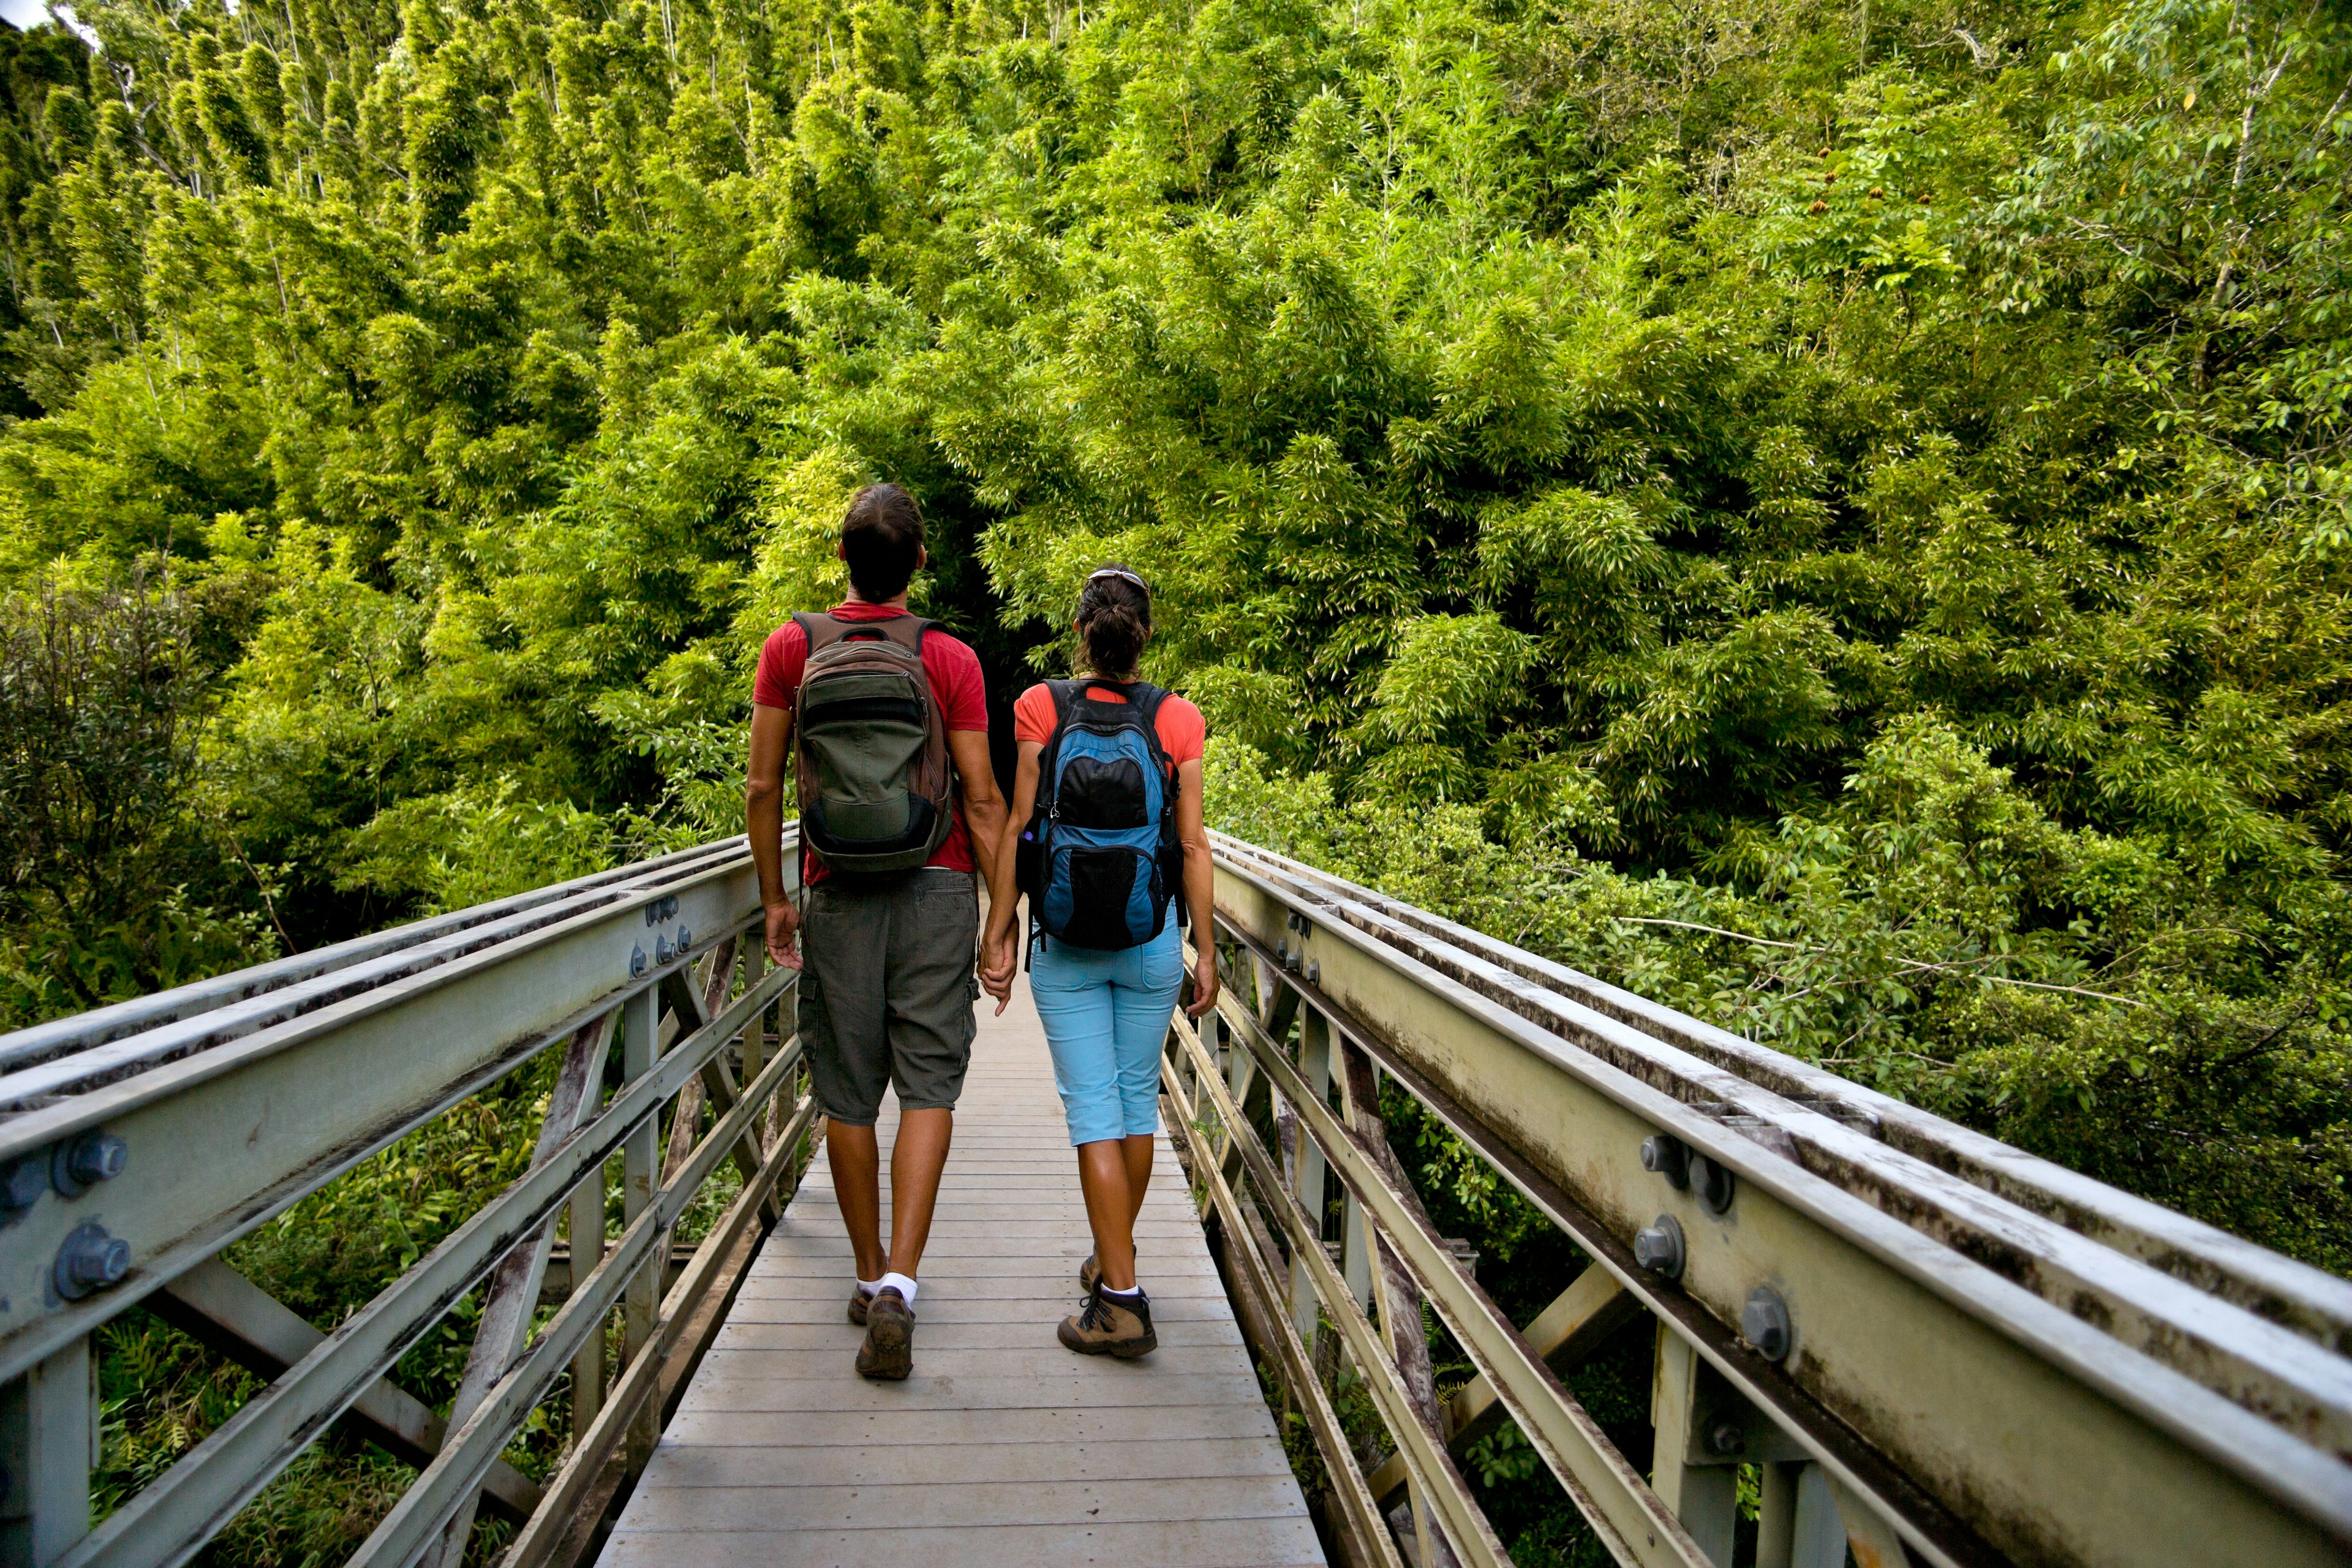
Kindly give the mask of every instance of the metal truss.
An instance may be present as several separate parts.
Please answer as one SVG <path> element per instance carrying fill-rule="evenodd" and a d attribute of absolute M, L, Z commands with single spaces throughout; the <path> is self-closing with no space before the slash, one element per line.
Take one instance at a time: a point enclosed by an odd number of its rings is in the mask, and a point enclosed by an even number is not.
<path fill-rule="evenodd" d="M 1171 1029 L 1162 1081 L 1248 1337 L 1312 1432 L 1331 1479 L 1330 1522 L 1360 1563 L 1507 1564 L 1459 1466 L 1467 1446 L 1510 1420 L 1622 1563 L 1730 1568 L 1742 1467 L 1761 1489 L 1758 1568 L 1934 1565 L 2337 1564 L 2352 1549 L 2352 1286 L 1484 936 L 1235 840 L 1219 839 L 1214 944 L 1231 980 L 1217 1015 Z M 337 1427 L 380 1445 L 420 1471 L 353 1560 L 455 1568 L 478 1511 L 513 1521 L 510 1568 L 576 1562 L 711 1339 L 816 1130 L 787 1015 L 794 975 L 762 969 L 755 880 L 740 844 L 722 842 L 0 1038 L 0 1565 L 184 1563 L 304 1448 Z M 529 1168 L 350 1320 L 323 1332 L 224 1263 L 222 1248 L 506 1074 L 552 1054 L 553 1082 Z M 92 1331 L 141 1304 L 268 1381 L 244 1408 L 92 1530 Z M 1527 1197 L 1591 1260 L 1559 1300 L 1525 1325 L 1506 1319 L 1423 1210 L 1381 1123 L 1381 1086 L 1400 1087 Z M 1652 1325 L 1654 1457 L 1645 1475 L 1619 1451 L 1564 1382 L 1582 1358 L 1644 1320 Z M 453 1406 L 431 1409 L 394 1381 L 401 1354 L 478 1292 L 479 1323 Z M 535 1480 L 500 1457 L 536 1408 L 567 1387 L 572 1426 L 562 1466 Z M 1478 1375 L 1441 1399 L 1430 1372 L 1424 1310 L 1464 1348 Z M 690 1248 L 673 1234 L 695 1195 L 722 1179 L 733 1196 Z M 1358 1378 L 1378 1420 L 1377 1453 L 1333 1391 Z"/>
<path fill-rule="evenodd" d="M 1176 1021 L 1163 1077 L 1251 1338 L 1307 1416 L 1334 1481 L 1334 1514 L 1364 1562 L 1392 1562 L 1400 1540 L 1423 1563 L 1507 1563 L 1454 1458 L 1507 1415 L 1621 1563 L 1731 1565 L 1739 1468 L 1753 1465 L 1761 1492 L 1759 1568 L 1878 1565 L 2342 1563 L 2352 1551 L 2352 1286 L 1609 986 L 1234 839 L 1218 838 L 1216 936 L 1231 984 L 1201 1031 Z M 1383 1079 L 1397 1084 L 1527 1197 L 1591 1261 L 1557 1302 L 1524 1327 L 1505 1319 L 1428 1219 L 1387 1145 L 1377 1093 Z M 1642 1315 L 1655 1322 L 1651 1475 L 1629 1465 L 1560 1381 L 1582 1357 Z M 1350 1448 L 1326 1392 L 1342 1350 L 1382 1419 L 1389 1452 L 1369 1466 Z M 1424 1305 L 1468 1354 L 1479 1376 L 1444 1402 L 1434 1395 L 1420 1331 Z M 1269 1151 L 1243 1112 L 1253 1090 L 1265 1095 L 1282 1148 Z M 1342 1194 L 1338 1237 L 1325 1238 L 1326 1170 Z"/>
<path fill-rule="evenodd" d="M 808 1157 L 814 1114 L 789 1020 L 797 973 L 764 970 L 761 909 L 749 858 L 740 839 L 686 851 L 0 1038 L 0 1564 L 184 1563 L 310 1445 L 341 1426 L 419 1468 L 419 1476 L 351 1561 L 457 1568 L 478 1509 L 520 1524 L 503 1561 L 514 1565 L 572 1561 L 614 1492 L 649 1455 L 663 1411 L 710 1342 L 758 1238 Z M 413 1130 L 547 1052 L 559 1058 L 529 1169 L 333 1331 L 324 1333 L 224 1263 L 221 1249 Z M 88 1483 L 95 1434 L 89 1334 L 140 1304 L 268 1381 L 232 1417 L 92 1529 Z M 478 1291 L 478 1325 L 453 1408 L 437 1414 L 392 1381 L 402 1354 Z M 567 1375 L 572 1429 L 562 1466 L 542 1484 L 516 1472 L 501 1453 Z M 734 1173 L 731 1198 L 689 1255 L 674 1256 L 673 1230 L 724 1165 Z M 621 1228 L 606 1234 L 616 1186 Z"/>

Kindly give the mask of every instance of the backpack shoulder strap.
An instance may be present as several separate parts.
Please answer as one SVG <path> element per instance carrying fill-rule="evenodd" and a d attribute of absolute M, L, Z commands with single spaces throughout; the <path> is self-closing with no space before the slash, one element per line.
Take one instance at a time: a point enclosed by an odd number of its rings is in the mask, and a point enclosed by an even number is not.
<path fill-rule="evenodd" d="M 871 628 L 886 639 L 919 655 L 925 636 L 938 626 L 937 622 L 909 615 L 902 615 L 877 621 L 856 623 L 860 626 Z"/>
<path fill-rule="evenodd" d="M 1055 708 L 1056 731 L 1066 722 L 1071 707 L 1087 683 L 1073 679 L 1053 679 L 1043 683 L 1047 689 Z"/>
<path fill-rule="evenodd" d="M 1173 785 L 1176 771 L 1158 731 L 1156 720 L 1161 705 L 1171 693 L 1148 682 L 1138 681 L 1129 686 L 1128 694 L 1154 759 Z"/>
<path fill-rule="evenodd" d="M 1034 808 L 1035 816 L 1044 816 L 1055 791 L 1059 745 L 1068 721 L 1072 706 L 1082 689 L 1083 683 L 1068 679 L 1050 679 L 1044 682 L 1053 703 L 1055 714 L 1054 723 L 1040 753 L 1038 788 Z"/>
<path fill-rule="evenodd" d="M 1136 707 L 1139 718 L 1148 725 L 1155 724 L 1159 709 L 1171 693 L 1165 689 L 1145 681 L 1137 681 L 1129 684 L 1126 689 L 1129 702 Z"/>
<path fill-rule="evenodd" d="M 790 619 L 803 631 L 807 645 L 807 654 L 812 655 L 839 640 L 847 632 L 850 625 L 827 613 L 820 612 L 795 612 Z"/>

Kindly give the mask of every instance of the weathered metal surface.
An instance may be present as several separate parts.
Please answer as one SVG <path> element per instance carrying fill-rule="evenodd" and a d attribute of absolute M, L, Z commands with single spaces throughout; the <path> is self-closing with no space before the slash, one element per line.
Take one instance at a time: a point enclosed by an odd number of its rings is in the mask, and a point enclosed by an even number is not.
<path fill-rule="evenodd" d="M 795 1051 L 772 1061 L 748 1098 L 722 1118 L 673 1179 L 655 1194 L 599 1268 L 498 1384 L 348 1562 L 349 1568 L 402 1565 L 438 1541 L 452 1512 L 467 1503 L 514 1430 L 543 1397 L 583 1340 L 598 1329 L 626 1287 L 651 1275 L 671 1228 L 706 1180 L 799 1064 Z M 708 1238 L 660 1315 L 664 1328 L 677 1322 L 682 1307 L 710 1289 L 717 1265 L 782 1169 L 780 1158 L 761 1167 Z M 797 977 L 780 969 L 705 1030 L 722 1041 Z M 622 1395 L 643 1397 L 628 1383 L 639 1366 L 658 1367 L 667 1344 L 652 1335 L 623 1379 Z M 607 1414 L 626 1418 L 624 1400 L 616 1399 Z"/>
<path fill-rule="evenodd" d="M 2124 1564 L 2338 1562 L 2352 1535 L 2352 1469 L 1732 1127 L 1318 907 L 1310 944 L 1319 981 L 1287 977 L 1477 1146 L 1654 1310 L 1670 1319 L 1743 1396 L 1774 1411 L 1841 1483 L 1901 1523 L 1906 1539 L 1932 1561 Z M 1290 939 L 1285 921 L 1305 904 L 1228 859 L 1218 866 L 1218 911 L 1264 957 Z M 1662 1131 L 1735 1173 L 1737 1198 L 1722 1215 L 1640 1167 L 1639 1144 Z M 1782 1291 L 1797 1321 L 1797 1351 L 1778 1366 L 1743 1347 L 1734 1328 L 1747 1293 L 1766 1281 Z M 1674 1215 L 1691 1240 L 1689 1266 L 1676 1283 L 1643 1272 L 1630 1258 L 1626 1241 L 1662 1213 Z M 2124 1258 L 2016 1210 L 2007 1229 L 2034 1244 L 2097 1249 L 2116 1268 L 2137 1268 Z M 1681 1053 L 1597 1016 L 1586 1032 L 1614 1035 L 1619 1050 L 1658 1062 Z M 2202 1296 L 2192 1306 L 2206 1331 L 2229 1313 L 2252 1335 L 2274 1328 Z M 2327 1397 L 2343 1367 L 2314 1364 L 2303 1397 Z M 1730 1075 L 1690 1061 L 1694 1077 L 1754 1089 Z M 2177 1280 L 2142 1268 L 2151 1296 L 2179 1289 Z M 1845 1128 L 1815 1113 L 1822 1141 Z"/>
<path fill-rule="evenodd" d="M 1231 861 L 1296 892 L 1300 902 L 1353 924 L 1546 1027 L 1564 1001 L 1633 1027 L 1759 1088 L 1846 1124 L 1849 1128 L 2106 1247 L 2137 1258 L 2206 1294 L 2220 1298 L 2340 1353 L 2352 1353 L 2352 1283 L 1925 1111 L 1828 1071 L 1467 928 L 1229 837 L 1214 835 L 1220 852 Z"/>
<path fill-rule="evenodd" d="M 1308 1095 L 1297 1070 L 1257 1028 L 1254 1019 L 1237 1005 L 1227 1012 L 1264 1071 L 1286 1096 L 1297 1096 L 1303 1127 L 1367 1211 L 1381 1238 L 1409 1268 L 1420 1290 L 1502 1399 L 1524 1435 L 1620 1562 L 1679 1568 L 1709 1568 L 1710 1560 L 1602 1434 L 1597 1425 L 1487 1298 L 1430 1226 L 1417 1199 L 1400 1189 L 1380 1158 L 1321 1101 Z M 1433 1457 L 1445 1454 L 1440 1440 L 1413 1411 L 1406 1415 L 1409 1435 L 1391 1415 L 1388 1424 L 1410 1466 L 1442 1511 L 1449 1537 L 1464 1545 L 1455 1525 L 1462 1510 L 1475 1510 L 1449 1458 L 1436 1466 L 1413 1452 L 1425 1444 Z M 1344 1286 L 1326 1259 L 1318 1276 L 1328 1312 L 1339 1317 L 1330 1294 Z M 1462 1489 L 1457 1500 L 1443 1495 L 1450 1487 Z"/>
<path fill-rule="evenodd" d="M 1233 1100 L 1210 1088 L 1218 1083 L 1213 1062 L 1207 1073 L 1192 1072 L 1190 1086 L 1173 1060 L 1162 1057 L 1162 1087 L 1180 1112 L 1181 1124 L 1173 1135 L 1192 1142 L 1195 1175 L 1207 1184 L 1209 1200 L 1226 1226 L 1228 1265 L 1250 1306 L 1246 1317 L 1260 1328 L 1287 1385 L 1322 1453 L 1338 1460 L 1326 1466 L 1335 1489 L 1329 1496 L 1342 1514 L 1336 1523 L 1356 1552 L 1377 1568 L 1405 1568 L 1395 1542 L 1349 1455 L 1346 1436 L 1312 1363 L 1310 1353 L 1285 1310 L 1276 1272 L 1253 1240 L 1255 1207 L 1246 1207 L 1221 1165 L 1192 1131 L 1213 1102 L 1228 1134 L 1228 1148 L 1237 1148 L 1239 1136 L 1255 1137 L 1238 1118 Z"/>
<path fill-rule="evenodd" d="M 166 1321 L 267 1380 L 273 1380 L 313 1351 L 326 1336 L 310 1322 L 216 1258 L 178 1276 L 149 1300 L 150 1308 Z M 440 1449 L 447 1424 L 429 1407 L 386 1379 L 361 1394 L 341 1421 L 404 1462 L 421 1468 Z M 517 1521 L 527 1519 L 541 1500 L 541 1489 L 502 1461 L 491 1468 L 484 1491 L 502 1513 Z"/>
<path fill-rule="evenodd" d="M 263 1026 L 318 1004 L 320 991 L 299 989 L 307 982 L 342 973 L 395 953 L 417 952 L 446 939 L 602 890 L 608 899 L 614 889 L 676 876 L 697 863 L 740 853 L 740 845 L 722 842 L 704 845 L 398 927 L 0 1036 L 0 1074 L 7 1074 L 264 997 L 270 999 L 242 1020 L 247 1028 Z M 205 1021 L 215 1031 L 233 1027 L 225 1018 Z M 424 955 L 415 967 L 442 960 Z"/>
<path fill-rule="evenodd" d="M 522 1351 L 541 1292 L 541 1282 L 551 1247 L 556 1216 L 552 1215 L 500 1261 L 489 1278 L 464 1373 L 446 1420 L 461 1427 Z M 549 1096 L 531 1159 L 534 1167 L 548 1161 L 567 1137 L 595 1117 L 602 1093 L 602 1082 L 615 1016 L 611 1014 L 576 1033 L 567 1046 Z M 476 1511 L 470 1495 L 454 1512 L 437 1546 L 422 1559 L 417 1568 L 461 1568 Z"/>
<path fill-rule="evenodd" d="M 85 1537 L 89 1528 L 89 1471 L 95 1465 L 99 1424 L 89 1341 L 79 1339 L 48 1357 L 24 1376 L 0 1387 L 0 1563 L 10 1568 L 45 1568 Z"/>
<path fill-rule="evenodd" d="M 63 1561 L 63 1568 L 100 1563 L 142 1565 L 184 1562 L 361 1394 L 497 1263 L 550 1217 L 583 1178 L 635 1135 L 745 1021 L 795 976 L 782 971 L 618 1092 L 599 1117 L 564 1140 L 550 1158 L 518 1179 L 188 1454 L 117 1511 Z M 448 1461 L 457 1439 L 452 1438 L 434 1462 Z M 584 1310 L 590 1297 L 585 1286 L 573 1302 Z"/>
<path fill-rule="evenodd" d="M 1339 1330 L 1366 1376 L 1366 1386 L 1418 1486 L 1428 1498 L 1465 1560 L 1492 1568 L 1509 1560 L 1444 1449 L 1424 1429 L 1412 1406 L 1411 1392 L 1385 1356 L 1378 1331 L 1364 1317 L 1324 1249 L 1320 1237 L 1296 1203 L 1275 1198 L 1272 1205 L 1276 1221 L 1288 1235 L 1294 1268 L 1305 1264 L 1306 1279 L 1293 1281 L 1292 1315 L 1315 1320 L 1318 1297 L 1323 1316 Z M 1213 1059 L 1201 1047 L 1195 1031 L 1180 1023 L 1175 1031 L 1193 1060 L 1197 1078 L 1242 1152 L 1247 1170 L 1262 1194 L 1285 1192 L 1268 1155 L 1224 1093 Z M 1303 1095 L 1306 1086 L 1286 1061 L 1281 1084 L 1286 1095 Z"/>
<path fill-rule="evenodd" d="M 20 1157 L 40 1157 L 68 1134 L 100 1126 L 128 1143 L 127 1169 L 76 1199 L 47 1193 L 0 1233 L 0 1377 L 10 1376 L 217 1250 L 333 1176 L 577 1029 L 632 985 L 631 958 L 649 935 L 644 910 L 660 899 L 679 900 L 676 922 L 699 931 L 707 947 L 757 910 L 756 887 L 747 857 L 697 868 L 659 893 L 638 892 L 242 1037 L 0 1123 L 0 1168 Z M 119 1285 L 68 1302 L 49 1284 L 50 1263 L 68 1231 L 92 1220 L 130 1245 L 131 1272 Z"/>
<path fill-rule="evenodd" d="M 1607 1268 L 1590 1267 L 1521 1332 L 1531 1350 L 1562 1378 L 1620 1327 L 1640 1314 L 1640 1306 Z M 1508 1414 L 1483 1373 L 1455 1392 L 1447 1404 L 1446 1422 L 1449 1450 L 1457 1453 L 1497 1427 Z M 1384 1507 L 1404 1489 L 1405 1479 L 1402 1462 L 1384 1463 L 1367 1481 Z"/>
<path fill-rule="evenodd" d="M 1799 1102 L 1522 980 L 1507 966 L 1415 936 L 1390 912 L 1332 905 L 1383 949 L 1405 954 L 1714 1120 L 2079 1318 L 2097 1322 L 2108 1335 L 2165 1363 L 2312 1445 L 2352 1458 L 2352 1363 L 2286 1327 L 2248 1314 L 2177 1278 L 2149 1268 L 2133 1256 L 2094 1241 L 1859 1131 L 1849 1118 L 1822 1114 L 1819 1097 Z M 1908 1110 L 1912 1124 L 1936 1124 L 1936 1119 Z"/>

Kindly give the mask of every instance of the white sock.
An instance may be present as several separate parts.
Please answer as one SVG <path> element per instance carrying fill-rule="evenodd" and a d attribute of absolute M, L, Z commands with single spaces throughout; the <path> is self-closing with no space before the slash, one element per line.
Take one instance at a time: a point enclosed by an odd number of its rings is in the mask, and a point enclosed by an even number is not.
<path fill-rule="evenodd" d="M 877 1292 L 882 1283 L 881 1279 L 871 1280 L 856 1279 L 856 1288 L 861 1294 L 870 1298 Z"/>
<path fill-rule="evenodd" d="M 1104 1294 L 1124 1300 L 1131 1300 L 1143 1292 L 1139 1283 L 1136 1286 L 1123 1290 L 1105 1286 L 1101 1288 Z"/>
<path fill-rule="evenodd" d="M 895 1272 L 887 1272 L 877 1285 L 877 1289 L 883 1288 L 896 1288 L 910 1309 L 915 1303 L 919 1284 L 914 1278 Z"/>

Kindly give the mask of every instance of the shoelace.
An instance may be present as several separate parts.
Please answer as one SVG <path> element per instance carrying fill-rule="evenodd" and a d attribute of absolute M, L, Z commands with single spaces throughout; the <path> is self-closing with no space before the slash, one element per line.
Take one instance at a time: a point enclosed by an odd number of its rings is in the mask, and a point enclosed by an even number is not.
<path fill-rule="evenodd" d="M 1112 1323 L 1109 1307 L 1098 1292 L 1090 1291 L 1085 1300 L 1085 1304 L 1078 1320 L 1078 1325 L 1081 1330 L 1108 1329 Z"/>

